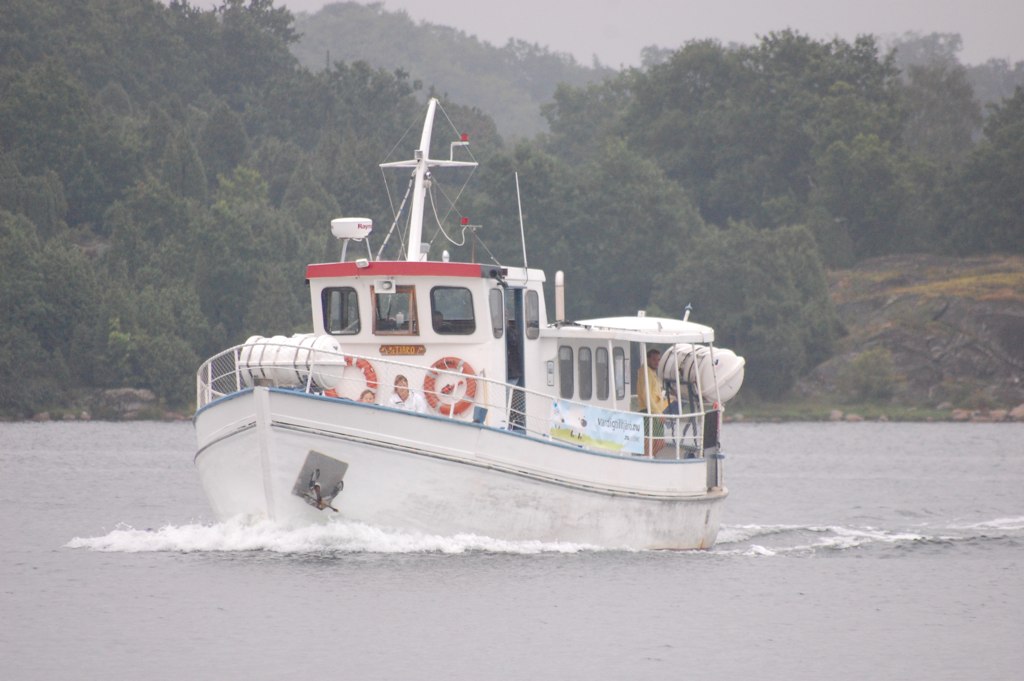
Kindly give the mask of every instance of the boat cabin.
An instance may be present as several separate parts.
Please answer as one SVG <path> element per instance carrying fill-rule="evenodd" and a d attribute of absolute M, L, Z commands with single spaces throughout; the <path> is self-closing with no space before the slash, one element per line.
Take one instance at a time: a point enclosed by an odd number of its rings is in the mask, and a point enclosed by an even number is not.
<path fill-rule="evenodd" d="M 374 358 L 387 358 L 426 368 L 446 358 L 455 358 L 473 368 L 473 373 L 506 383 L 522 385 L 538 379 L 527 370 L 526 356 L 537 356 L 536 342 L 546 319 L 542 289 L 544 274 L 539 271 L 477 264 L 417 261 L 360 261 L 309 265 L 307 272 L 313 316 L 313 333 L 334 337 L 344 352 Z"/>
<path fill-rule="evenodd" d="M 356 360 L 309 372 L 311 389 L 322 390 L 326 396 L 393 406 L 400 376 L 412 394 L 421 393 L 423 413 L 580 442 L 596 431 L 599 420 L 625 425 L 609 415 L 618 412 L 630 414 L 630 426 L 638 427 L 641 417 L 635 415 L 635 357 L 644 357 L 648 346 L 666 347 L 676 343 L 708 344 L 714 339 L 711 328 L 690 322 L 640 316 L 587 320 L 579 322 L 549 321 L 543 293 L 545 275 L 541 270 L 473 263 L 359 260 L 309 265 L 307 269 L 314 337 L 334 339 L 334 347 L 318 346 Z M 684 413 L 705 409 L 692 401 Z M 639 444 L 630 440 L 625 444 L 637 453 Z"/>

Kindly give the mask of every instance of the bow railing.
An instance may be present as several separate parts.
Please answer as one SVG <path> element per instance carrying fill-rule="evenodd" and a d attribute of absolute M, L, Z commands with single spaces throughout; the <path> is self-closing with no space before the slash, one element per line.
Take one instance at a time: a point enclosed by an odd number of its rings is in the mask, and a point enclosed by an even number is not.
<path fill-rule="evenodd" d="M 425 415 L 464 421 L 515 432 L 526 437 L 556 441 L 585 450 L 625 456 L 644 456 L 665 459 L 703 458 L 706 452 L 717 452 L 721 413 L 717 409 L 674 414 L 649 414 L 592 403 L 561 399 L 557 396 L 496 380 L 459 363 L 415 364 L 385 357 L 372 357 L 315 349 L 296 354 L 293 346 L 281 345 L 288 353 L 260 352 L 258 357 L 248 345 L 235 346 L 208 359 L 197 371 L 197 409 L 202 409 L 218 399 L 258 386 L 268 386 L 328 398 L 418 412 Z"/>

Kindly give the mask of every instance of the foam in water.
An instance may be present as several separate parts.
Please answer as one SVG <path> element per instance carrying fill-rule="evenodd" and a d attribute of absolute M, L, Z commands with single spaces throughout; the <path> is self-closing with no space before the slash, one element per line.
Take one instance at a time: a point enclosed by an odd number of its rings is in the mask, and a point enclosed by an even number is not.
<path fill-rule="evenodd" d="M 240 518 L 211 525 L 198 524 L 169 525 L 156 530 L 142 530 L 124 525 L 103 536 L 88 538 L 76 537 L 65 545 L 69 548 L 85 548 L 97 551 L 120 552 L 230 552 L 263 551 L 286 554 L 373 553 L 434 553 L 453 554 L 480 552 L 518 554 L 571 553 L 598 549 L 591 546 L 567 543 L 528 541 L 505 541 L 477 535 L 461 534 L 448 537 L 436 535 L 387 531 L 360 523 L 339 521 L 297 528 L 285 527 L 265 520 L 252 522 Z"/>
<path fill-rule="evenodd" d="M 602 550 L 598 547 L 579 544 L 532 541 L 509 541 L 468 534 L 450 536 L 390 531 L 355 522 L 339 521 L 297 528 L 286 527 L 265 520 L 253 521 L 239 518 L 224 523 L 208 524 L 167 525 L 157 530 L 139 529 L 124 525 L 101 537 L 75 537 L 65 547 L 114 552 L 233 552 L 262 551 L 285 554 L 375 553 L 386 554 L 421 553 L 460 554 L 470 552 L 517 554 L 570 553 Z M 918 527 L 915 531 L 831 525 L 722 525 L 713 553 L 746 556 L 813 555 L 820 552 L 841 551 L 870 546 L 908 546 L 1017 536 L 1024 527 L 1024 517 L 1017 516 L 946 527 L 937 531 Z"/>
<path fill-rule="evenodd" d="M 968 524 L 952 525 L 936 529 L 918 528 L 914 530 L 868 527 L 850 527 L 834 525 L 750 525 L 722 526 L 714 552 L 719 554 L 752 556 L 809 555 L 829 551 L 842 551 L 871 546 L 883 546 L 906 547 L 916 545 L 930 545 L 1016 537 L 1024 527 L 1024 517 L 1009 517 Z"/>
<path fill-rule="evenodd" d="M 950 526 L 955 529 L 968 530 L 978 529 L 979 530 L 1004 530 L 1008 531 L 1015 530 L 1024 530 L 1024 516 L 1018 516 L 1014 517 L 1000 518 L 992 520 L 969 524 Z"/>

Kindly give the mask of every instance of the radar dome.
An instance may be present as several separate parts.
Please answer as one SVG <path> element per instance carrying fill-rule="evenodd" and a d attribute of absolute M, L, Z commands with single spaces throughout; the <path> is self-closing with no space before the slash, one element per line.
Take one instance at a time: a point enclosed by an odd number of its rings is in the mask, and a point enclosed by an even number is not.
<path fill-rule="evenodd" d="M 331 231 L 334 237 L 338 239 L 345 239 L 360 240 L 369 236 L 373 228 L 372 220 L 368 218 L 358 217 L 351 218 L 340 218 L 332 219 L 331 224 Z"/>

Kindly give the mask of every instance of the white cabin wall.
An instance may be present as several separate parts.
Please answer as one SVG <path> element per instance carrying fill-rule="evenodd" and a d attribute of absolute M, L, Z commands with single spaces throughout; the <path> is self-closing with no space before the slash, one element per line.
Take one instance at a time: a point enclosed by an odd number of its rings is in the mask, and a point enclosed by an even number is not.
<path fill-rule="evenodd" d="M 567 339 L 560 339 L 556 337 L 546 337 L 545 341 L 550 357 L 554 362 L 554 386 L 550 389 L 553 395 L 560 397 L 561 369 L 558 360 L 559 347 L 567 346 L 573 350 L 573 381 L 574 391 L 571 400 L 610 409 L 625 411 L 631 410 L 632 379 L 630 365 L 630 343 L 623 341 L 610 341 L 606 338 L 596 337 L 588 341 L 583 341 L 577 338 Z M 579 359 L 580 349 L 585 347 L 591 350 L 591 369 L 592 397 L 585 400 L 581 399 L 580 392 L 581 378 L 579 368 Z M 598 399 L 597 348 L 603 348 L 609 351 L 608 384 L 609 390 L 607 399 Z M 623 396 L 617 397 L 615 377 L 615 351 L 618 347 L 623 353 Z"/>
<path fill-rule="evenodd" d="M 377 277 L 334 277 L 317 279 L 310 282 L 310 307 L 314 334 L 326 334 L 320 297 L 325 288 L 350 287 L 356 290 L 359 302 L 360 330 L 357 334 L 330 336 L 337 340 L 343 353 L 368 358 L 378 377 L 377 402 L 383 404 L 393 391 L 394 376 L 400 373 L 407 375 L 414 390 L 422 391 L 425 371 L 441 358 L 453 357 L 468 363 L 477 377 L 501 382 L 505 381 L 505 338 L 494 339 L 487 292 L 496 285 L 493 280 L 465 278 L 437 278 L 430 280 L 420 277 L 391 277 L 396 286 L 416 285 L 416 311 L 419 333 L 406 335 L 374 334 L 373 329 L 373 309 L 370 289 Z M 475 332 L 465 335 L 439 334 L 434 331 L 431 320 L 430 290 L 435 286 L 465 287 L 472 293 L 475 322 Z M 495 411 L 497 419 L 503 417 L 494 407 L 504 403 L 502 392 L 478 382 L 477 401 L 489 402 L 489 411 Z M 384 355 L 381 350 L 386 346 L 422 346 L 425 350 L 423 355 Z M 404 369 L 376 360 L 382 358 L 422 368 L 418 371 Z M 359 371 L 355 366 L 344 369 L 346 382 L 351 384 L 349 373 L 358 379 Z M 343 396 L 355 399 L 358 395 L 352 389 Z M 471 413 L 464 413 L 462 418 L 471 418 Z"/>
<path fill-rule="evenodd" d="M 307 287 L 310 297 L 312 324 L 313 334 L 318 335 L 324 335 L 326 332 L 324 324 L 323 312 L 321 304 L 321 300 L 322 292 L 326 285 L 322 280 L 307 281 Z"/>
<path fill-rule="evenodd" d="M 360 314 L 360 333 L 350 335 L 334 335 L 343 353 L 367 357 L 375 367 L 380 382 L 377 402 L 382 403 L 391 393 L 396 369 L 373 359 L 382 357 L 381 346 L 392 345 L 424 346 L 424 355 L 388 356 L 393 360 L 422 367 L 421 374 L 441 357 L 455 357 L 468 363 L 478 377 L 501 383 L 506 379 L 506 337 L 494 338 L 490 313 L 489 292 L 500 289 L 506 297 L 510 288 L 521 288 L 537 292 L 539 327 L 545 329 L 548 323 L 547 303 L 543 289 L 545 277 L 542 271 L 519 268 L 507 268 L 503 283 L 494 278 L 438 277 L 434 278 L 390 276 L 396 286 L 415 285 L 417 314 L 420 333 L 416 335 L 377 335 L 373 333 L 371 287 L 379 277 L 346 276 L 314 278 L 309 283 L 310 307 L 314 333 L 327 334 L 321 306 L 322 291 L 329 287 L 351 287 L 357 291 Z M 442 335 L 434 332 L 430 320 L 430 289 L 435 286 L 455 286 L 468 288 L 472 293 L 476 327 L 470 335 Z M 527 338 L 524 328 L 523 353 L 525 388 L 550 396 L 557 395 L 557 374 L 547 375 L 548 362 L 556 362 L 557 345 L 545 337 Z M 477 402 L 485 404 L 488 410 L 487 425 L 500 426 L 505 422 L 507 392 L 497 385 L 478 382 Z M 528 399 L 527 408 L 529 416 L 537 418 L 537 427 L 546 429 L 546 422 L 550 415 L 550 399 Z M 359 376 L 356 367 L 345 368 L 346 383 L 358 388 Z M 414 389 L 422 389 L 422 380 L 409 377 Z M 350 382 L 350 373 L 357 379 Z"/>
<path fill-rule="evenodd" d="M 548 386 L 547 361 L 555 361 L 557 350 L 554 345 L 538 334 L 538 338 L 533 339 L 525 338 L 524 359 L 526 386 L 530 389 L 540 392 L 554 395 L 557 388 L 557 382 Z M 537 291 L 538 295 L 539 319 L 540 329 L 546 328 L 548 321 L 543 286 L 543 279 L 538 280 L 534 279 L 527 284 L 527 289 Z"/>

